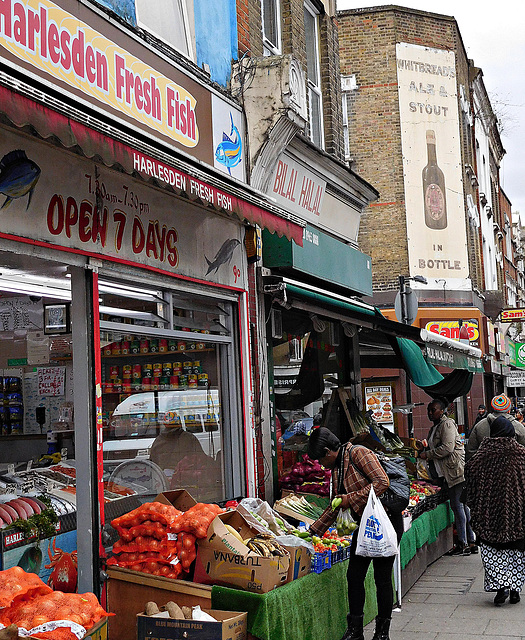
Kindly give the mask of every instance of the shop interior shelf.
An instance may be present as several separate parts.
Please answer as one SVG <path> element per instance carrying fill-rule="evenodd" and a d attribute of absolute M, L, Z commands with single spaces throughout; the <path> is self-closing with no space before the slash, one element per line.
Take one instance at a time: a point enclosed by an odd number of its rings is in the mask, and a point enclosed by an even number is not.
<path fill-rule="evenodd" d="M 140 353 L 118 354 L 106 355 L 102 354 L 102 359 L 123 358 L 127 358 L 127 359 L 139 357 L 155 358 L 159 357 L 164 358 L 176 354 L 193 355 L 205 352 L 210 352 L 215 351 L 215 348 L 207 348 L 203 349 L 196 349 L 176 350 L 172 350 L 165 352 L 154 352 Z"/>

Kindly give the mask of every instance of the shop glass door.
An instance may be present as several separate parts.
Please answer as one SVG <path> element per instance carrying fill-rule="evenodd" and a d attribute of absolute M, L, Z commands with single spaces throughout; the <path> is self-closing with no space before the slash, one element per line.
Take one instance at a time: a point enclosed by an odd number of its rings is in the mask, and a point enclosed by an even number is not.
<path fill-rule="evenodd" d="M 201 295 L 134 286 L 102 278 L 99 282 L 104 491 L 106 522 L 135 506 L 137 502 L 171 489 L 185 489 L 199 502 L 220 502 L 234 496 L 236 482 L 243 472 L 235 464 L 235 448 L 240 446 L 239 389 L 233 365 L 235 361 L 235 303 Z"/>

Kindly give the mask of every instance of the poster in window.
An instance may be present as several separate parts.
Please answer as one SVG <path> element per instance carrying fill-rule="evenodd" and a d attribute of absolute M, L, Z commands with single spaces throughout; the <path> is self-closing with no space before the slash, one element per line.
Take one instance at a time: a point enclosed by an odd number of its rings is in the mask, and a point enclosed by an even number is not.
<path fill-rule="evenodd" d="M 372 417 L 378 424 L 393 425 L 393 400 L 392 387 L 389 385 L 381 386 L 366 386 L 364 391 L 365 395 L 365 411 L 373 411 Z"/>
<path fill-rule="evenodd" d="M 70 332 L 70 318 L 69 303 L 62 303 L 60 304 L 44 305 L 44 334 L 64 334 Z"/>

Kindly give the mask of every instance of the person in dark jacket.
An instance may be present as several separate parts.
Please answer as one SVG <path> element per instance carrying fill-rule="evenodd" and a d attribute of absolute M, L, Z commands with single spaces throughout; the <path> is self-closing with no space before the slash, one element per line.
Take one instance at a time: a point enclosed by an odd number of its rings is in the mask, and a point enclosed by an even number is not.
<path fill-rule="evenodd" d="M 478 449 L 483 438 L 490 436 L 490 425 L 497 417 L 502 416 L 506 418 L 512 422 L 514 426 L 516 435 L 516 440 L 521 444 L 525 446 L 525 426 L 513 418 L 510 413 L 511 407 L 511 400 L 505 394 L 501 394 L 492 398 L 491 405 L 491 412 L 474 426 L 470 433 L 465 451 L 465 456 L 466 460 L 470 459 Z"/>
<path fill-rule="evenodd" d="M 387 475 L 374 452 L 363 446 L 342 445 L 336 436 L 327 428 L 321 427 L 312 431 L 309 438 L 308 455 L 333 471 L 332 476 L 332 497 L 340 497 L 342 501 L 341 506 L 334 510 L 329 506 L 317 521 L 310 526 L 310 534 L 321 535 L 335 522 L 340 509 L 351 509 L 354 519 L 359 522 L 367 502 L 371 486 L 378 497 L 388 489 L 390 482 Z M 372 640 L 389 640 L 389 631 L 393 605 L 392 572 L 395 556 L 374 559 L 355 555 L 358 533 L 354 533 L 350 549 L 350 559 L 347 575 L 349 608 L 348 627 L 341 640 L 364 640 L 363 625 L 365 594 L 365 580 L 370 563 L 373 562 L 378 608 L 375 632 Z M 388 514 L 399 540 L 403 532 L 403 519 L 401 514 Z"/>
<path fill-rule="evenodd" d="M 510 597 L 510 604 L 517 604 L 520 600 L 520 593 L 525 583 L 525 448 L 516 441 L 514 425 L 503 415 L 493 420 L 490 426 L 490 435 L 484 438 L 475 454 L 466 464 L 465 471 L 467 490 L 467 502 L 470 508 L 472 526 L 480 541 L 481 557 L 485 571 L 484 586 L 485 591 L 497 591 L 493 603 L 499 607 Z"/>

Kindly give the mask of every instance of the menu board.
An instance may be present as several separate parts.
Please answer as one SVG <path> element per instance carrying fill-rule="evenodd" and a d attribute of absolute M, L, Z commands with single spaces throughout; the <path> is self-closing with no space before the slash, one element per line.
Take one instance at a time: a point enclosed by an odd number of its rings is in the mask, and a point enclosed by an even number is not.
<path fill-rule="evenodd" d="M 379 424 L 393 424 L 393 403 L 392 388 L 389 384 L 382 386 L 366 386 L 364 391 L 365 395 L 365 411 L 373 410 L 373 419 Z"/>

